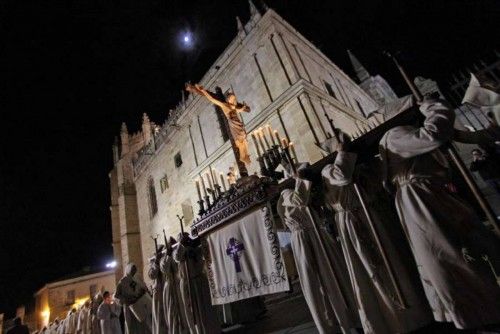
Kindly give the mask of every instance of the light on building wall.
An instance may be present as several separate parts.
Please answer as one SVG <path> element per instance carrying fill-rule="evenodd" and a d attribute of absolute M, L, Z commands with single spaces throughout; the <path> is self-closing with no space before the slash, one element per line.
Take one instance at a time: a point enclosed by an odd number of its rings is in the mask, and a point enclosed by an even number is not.
<path fill-rule="evenodd" d="M 90 297 L 88 296 L 85 297 L 76 299 L 74 304 L 73 305 L 74 308 L 80 308 L 86 301 L 90 300 Z"/>
<path fill-rule="evenodd" d="M 115 261 L 111 261 L 113 262 L 110 262 L 106 264 L 106 268 L 115 268 L 117 266 L 117 262 Z"/>
<path fill-rule="evenodd" d="M 42 322 L 43 326 L 48 326 L 50 317 L 50 309 L 48 308 L 41 312 Z"/>

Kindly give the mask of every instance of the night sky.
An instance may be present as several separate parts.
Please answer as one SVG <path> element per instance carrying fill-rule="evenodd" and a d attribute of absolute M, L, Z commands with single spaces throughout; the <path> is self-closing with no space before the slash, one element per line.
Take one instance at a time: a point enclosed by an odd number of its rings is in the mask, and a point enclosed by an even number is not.
<path fill-rule="evenodd" d="M 169 110 L 178 102 L 184 81 L 198 81 L 236 34 L 235 16 L 240 16 L 245 23 L 249 16 L 247 0 L 208 1 L 148 0 L 132 1 L 86 0 L 74 1 L 0 1 L 0 113 L 1 117 L 0 174 L 0 311 L 12 315 L 16 305 L 28 301 L 34 292 L 48 282 L 88 266 L 102 266 L 112 258 L 108 174 L 112 166 L 111 146 L 123 120 L 128 123 L 129 131 L 139 130 L 142 113 L 147 112 L 152 120 L 162 124 Z M 444 83 L 453 71 L 463 69 L 479 59 L 493 59 L 493 49 L 500 51 L 500 6 L 497 0 L 429 1 L 359 1 L 347 0 L 309 1 L 310 6 L 304 8 L 304 1 L 267 0 L 267 4 L 287 20 L 347 73 L 352 73 L 345 49 L 351 49 L 372 73 L 384 76 L 400 95 L 408 92 L 389 60 L 381 54 L 383 50 L 400 50 L 402 60 L 412 74 L 430 77 Z M 194 50 L 183 50 L 180 46 L 180 33 L 190 30 L 195 40 Z"/>

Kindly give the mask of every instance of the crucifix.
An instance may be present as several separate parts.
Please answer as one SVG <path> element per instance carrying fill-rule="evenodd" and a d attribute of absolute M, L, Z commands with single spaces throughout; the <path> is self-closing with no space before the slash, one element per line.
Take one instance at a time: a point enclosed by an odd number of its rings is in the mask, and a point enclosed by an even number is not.
<path fill-rule="evenodd" d="M 238 103 L 238 102 L 234 93 L 229 93 L 225 97 L 220 87 L 216 87 L 216 92 L 214 93 L 208 91 L 198 84 L 193 85 L 187 84 L 185 89 L 189 92 L 203 96 L 211 102 L 215 107 L 221 127 L 226 131 L 223 131 L 223 138 L 225 133 L 228 135 L 236 160 L 240 175 L 243 177 L 249 175 L 246 166 L 251 163 L 248 150 L 247 135 L 244 125 L 237 114 L 243 112 L 250 112 L 250 108 L 244 103 Z M 225 117 L 219 117 L 221 113 Z"/>
<path fill-rule="evenodd" d="M 245 248 L 243 244 L 234 238 L 230 238 L 228 246 L 226 250 L 226 254 L 232 259 L 235 265 L 236 272 L 241 272 L 240 256 L 241 256 L 239 253 L 246 249 Z"/>

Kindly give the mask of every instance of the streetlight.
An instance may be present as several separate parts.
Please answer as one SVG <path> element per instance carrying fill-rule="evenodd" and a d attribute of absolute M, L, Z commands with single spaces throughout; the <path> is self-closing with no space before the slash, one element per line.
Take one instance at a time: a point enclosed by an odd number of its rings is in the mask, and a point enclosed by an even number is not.
<path fill-rule="evenodd" d="M 105 265 L 107 269 L 108 268 L 115 268 L 117 266 L 117 262 L 115 261 L 111 261 L 113 262 L 110 262 Z"/>

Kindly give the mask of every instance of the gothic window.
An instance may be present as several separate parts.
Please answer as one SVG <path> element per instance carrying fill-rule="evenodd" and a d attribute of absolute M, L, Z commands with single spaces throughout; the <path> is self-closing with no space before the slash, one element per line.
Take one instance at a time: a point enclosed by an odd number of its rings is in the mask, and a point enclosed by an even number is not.
<path fill-rule="evenodd" d="M 92 298 L 96 295 L 97 291 L 97 286 L 96 284 L 92 284 L 91 286 L 90 284 L 89 291 L 90 297 Z"/>
<path fill-rule="evenodd" d="M 156 194 L 153 177 L 148 180 L 148 193 L 149 199 L 150 213 L 151 217 L 153 217 L 157 214 L 158 210 L 158 208 Z"/>
<path fill-rule="evenodd" d="M 169 187 L 168 178 L 166 174 L 164 174 L 164 176 L 160 179 L 160 183 L 161 193 L 164 193 Z"/>
<path fill-rule="evenodd" d="M 180 152 L 178 152 L 174 157 L 174 159 L 175 167 L 178 168 L 182 165 L 183 161 L 182 162 L 182 157 Z"/>
<path fill-rule="evenodd" d="M 328 93 L 328 94 L 336 99 L 337 99 L 337 97 L 333 89 L 333 88 L 330 83 L 329 83 L 325 81 L 324 82 L 325 86 Z"/>
<path fill-rule="evenodd" d="M 66 294 L 66 305 L 71 305 L 75 303 L 75 290 L 68 290 Z"/>

